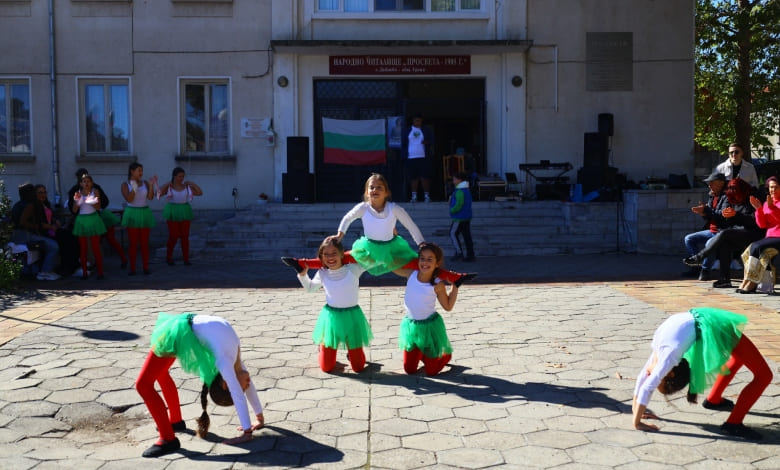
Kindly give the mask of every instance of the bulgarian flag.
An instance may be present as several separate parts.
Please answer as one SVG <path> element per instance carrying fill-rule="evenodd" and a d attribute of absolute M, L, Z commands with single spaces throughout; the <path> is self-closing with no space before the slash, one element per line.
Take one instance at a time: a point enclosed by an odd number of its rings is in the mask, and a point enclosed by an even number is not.
<path fill-rule="evenodd" d="M 369 120 L 343 120 L 322 118 L 324 141 L 324 163 L 329 164 L 354 165 L 369 165 L 384 164 L 386 160 L 385 119 Z"/>

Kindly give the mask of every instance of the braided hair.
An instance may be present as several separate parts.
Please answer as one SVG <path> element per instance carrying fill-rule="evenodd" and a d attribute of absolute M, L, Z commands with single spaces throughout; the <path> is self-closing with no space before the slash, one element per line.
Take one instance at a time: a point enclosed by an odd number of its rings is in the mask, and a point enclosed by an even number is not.
<path fill-rule="evenodd" d="M 210 386 L 204 383 L 201 392 L 201 403 L 203 411 L 201 415 L 196 421 L 198 427 L 196 433 L 197 436 L 203 438 L 207 435 L 210 424 L 210 418 L 207 412 L 208 400 L 208 396 L 211 396 L 212 401 L 219 406 L 233 406 L 233 401 L 230 392 L 224 385 L 224 381 L 221 376 L 221 374 L 217 374 Z"/>

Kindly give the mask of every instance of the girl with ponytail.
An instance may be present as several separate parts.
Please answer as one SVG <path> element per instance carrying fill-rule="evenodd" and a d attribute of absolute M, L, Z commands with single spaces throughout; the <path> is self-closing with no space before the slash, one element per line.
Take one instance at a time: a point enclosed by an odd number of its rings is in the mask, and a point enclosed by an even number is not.
<path fill-rule="evenodd" d="M 731 411 L 720 429 L 726 434 L 752 440 L 762 440 L 761 434 L 743 425 L 744 417 L 772 380 L 772 372 L 756 347 L 742 332 L 747 320 L 745 316 L 715 308 L 701 307 L 671 316 L 661 324 L 655 332 L 652 343 L 652 354 L 638 375 L 633 400 L 633 424 L 636 429 L 647 431 L 658 431 L 658 426 L 645 423 L 641 419 L 659 419 L 646 408 L 654 388 L 666 395 L 674 393 L 688 387 L 688 402 L 696 403 L 698 394 L 715 382 L 703 403 L 704 408 L 721 411 Z M 723 397 L 724 391 L 738 370 L 743 364 L 753 373 L 754 378 L 740 393 L 736 403 Z"/>
<path fill-rule="evenodd" d="M 254 385 L 240 357 L 239 337 L 226 320 L 220 317 L 188 313 L 179 315 L 160 313 L 151 338 L 151 349 L 136 381 L 136 388 L 153 417 L 160 436 L 156 443 L 142 453 L 144 457 L 157 457 L 171 453 L 181 448 L 174 432 L 187 430 L 182 418 L 178 390 L 168 371 L 177 357 L 184 371 L 200 376 L 204 383 L 201 393 L 202 415 L 197 420 L 199 437 L 206 437 L 211 422 L 207 412 L 209 394 L 214 403 L 220 406 L 235 406 L 243 432 L 237 437 L 225 440 L 224 444 L 237 444 L 251 440 L 254 431 L 264 426 L 263 410 Z M 252 406 L 256 419 L 253 424 L 249 414 L 247 402 Z M 162 392 L 162 398 L 156 391 L 154 385 L 155 380 L 159 385 Z"/>

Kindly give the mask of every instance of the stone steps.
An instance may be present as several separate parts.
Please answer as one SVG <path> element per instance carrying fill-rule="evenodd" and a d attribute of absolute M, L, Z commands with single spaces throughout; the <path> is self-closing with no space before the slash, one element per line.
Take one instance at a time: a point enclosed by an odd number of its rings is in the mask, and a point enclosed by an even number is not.
<path fill-rule="evenodd" d="M 591 203 L 579 204 L 554 201 L 510 202 L 475 202 L 473 209 L 472 232 L 477 256 L 508 256 L 600 253 L 615 250 L 618 223 L 616 203 Z M 312 256 L 324 237 L 335 233 L 340 219 L 355 204 L 345 203 L 303 204 L 283 204 L 269 203 L 242 210 L 215 225 L 193 232 L 191 236 L 191 248 L 199 257 L 248 260 L 272 260 L 284 256 Z M 447 202 L 403 204 L 427 240 L 441 245 L 448 254 L 453 250 L 448 235 L 450 223 Z M 350 228 L 344 240 L 346 248 L 362 234 L 362 224 L 357 220 Z M 399 234 L 411 242 L 411 238 L 405 228 L 399 225 Z"/>

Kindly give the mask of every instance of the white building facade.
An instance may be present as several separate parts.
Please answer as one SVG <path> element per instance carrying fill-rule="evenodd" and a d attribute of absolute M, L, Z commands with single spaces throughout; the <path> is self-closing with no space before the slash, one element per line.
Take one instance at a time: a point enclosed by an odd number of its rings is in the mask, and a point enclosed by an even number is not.
<path fill-rule="evenodd" d="M 357 201 L 369 171 L 387 173 L 397 200 L 406 198 L 403 152 L 389 141 L 385 165 L 348 166 L 324 163 L 322 118 L 408 120 L 420 113 L 435 136 L 434 199 L 445 198 L 441 156 L 459 153 L 466 155 L 468 168 L 481 175 L 515 173 L 523 180 L 519 165 L 546 162 L 571 164 L 570 182 L 577 181 L 577 169 L 594 164 L 585 147 L 585 134 L 599 132 L 599 115 L 611 116 L 612 135 L 605 141 L 607 165 L 630 181 L 693 172 L 694 0 L 511 0 L 162 0 L 154 2 L 107 0 L 51 0 L 53 15 L 43 1 L 0 2 L 0 36 L 8 52 L 0 58 L 0 100 L 5 110 L 0 122 L 0 161 L 6 165 L 5 182 L 13 199 L 16 185 L 27 180 L 67 191 L 76 169 L 85 166 L 116 201 L 130 161 L 143 163 L 146 177 L 157 173 L 163 181 L 179 165 L 205 190 L 199 209 L 224 209 L 252 203 L 261 192 L 279 201 L 301 192 L 303 201 Z"/>

